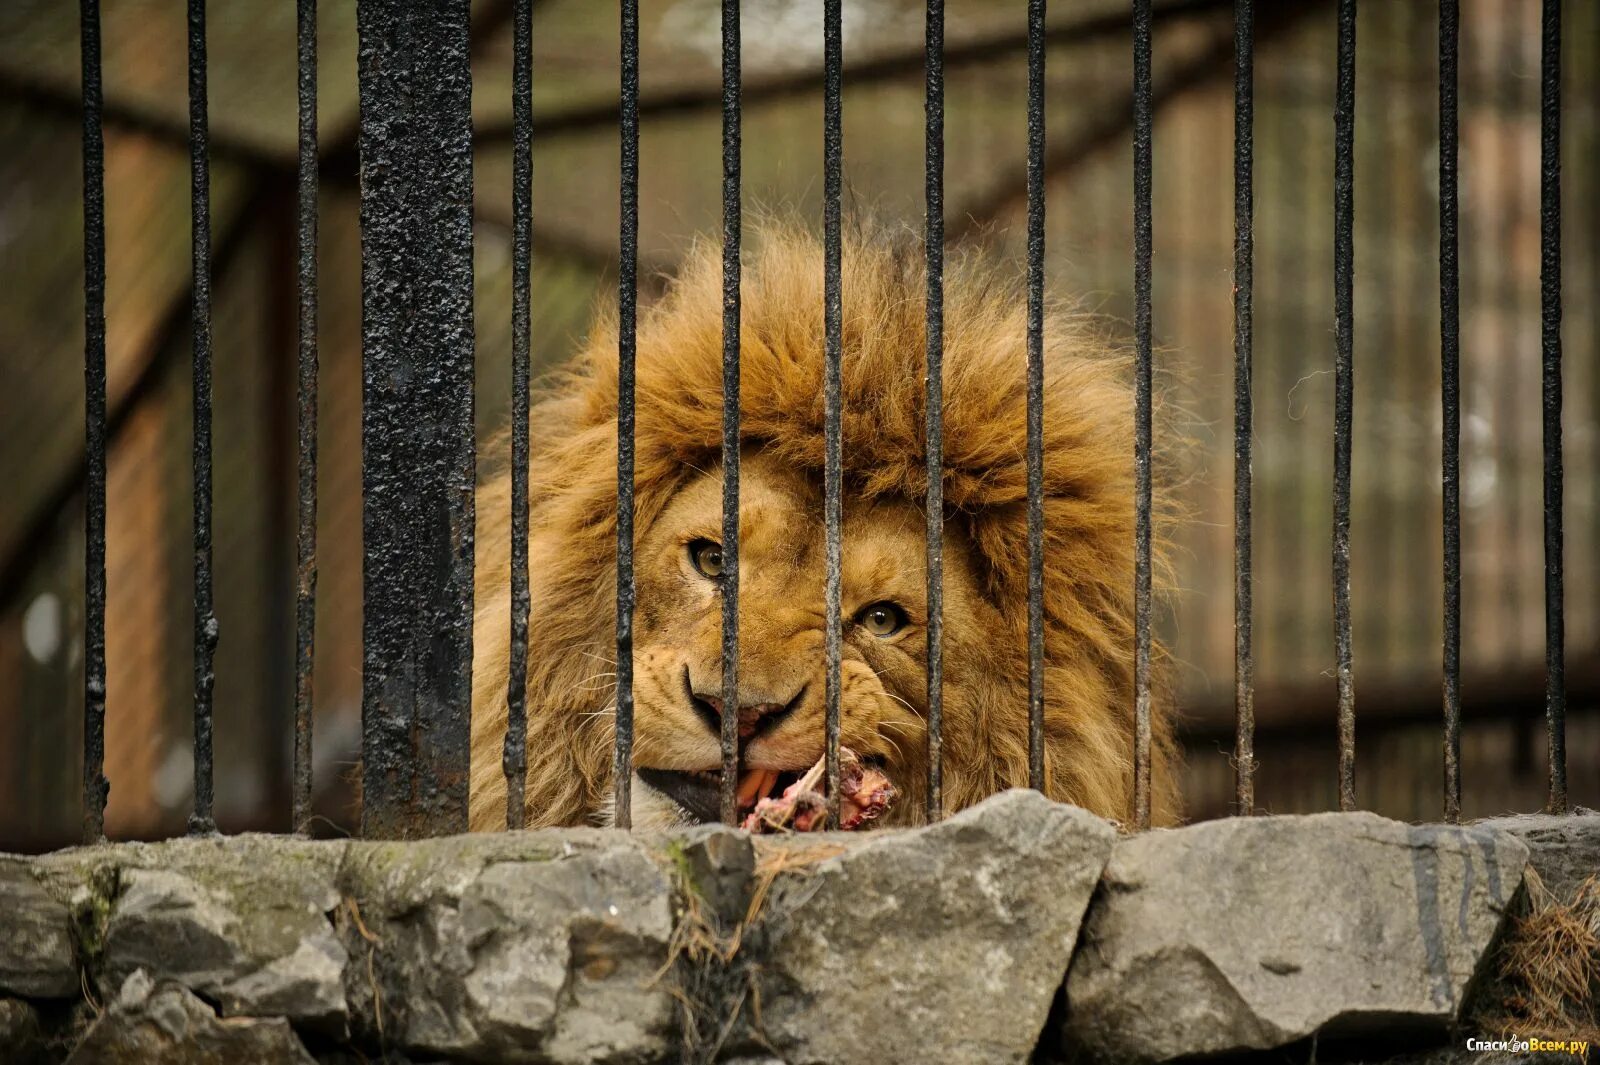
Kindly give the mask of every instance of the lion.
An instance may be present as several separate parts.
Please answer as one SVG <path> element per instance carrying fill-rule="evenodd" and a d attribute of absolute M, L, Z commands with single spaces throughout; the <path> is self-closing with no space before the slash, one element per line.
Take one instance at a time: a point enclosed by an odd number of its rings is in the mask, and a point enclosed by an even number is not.
<path fill-rule="evenodd" d="M 718 819 L 721 701 L 722 263 L 719 245 L 698 243 L 661 298 L 640 312 L 637 335 L 635 715 L 633 825 L 660 827 Z M 742 277 L 739 658 L 741 799 L 791 780 L 824 752 L 824 255 L 817 239 L 795 224 L 769 224 L 747 242 Z M 925 525 L 925 277 L 919 245 L 864 226 L 845 238 L 842 254 L 843 625 L 840 699 L 842 743 L 885 772 L 903 793 L 884 823 L 906 825 L 924 820 L 927 771 Z M 1028 782 L 1026 299 L 1018 285 L 976 254 L 953 257 L 944 284 L 943 790 L 946 813 Z M 1051 309 L 1044 327 L 1044 792 L 1118 822 L 1132 817 L 1134 548 L 1132 390 L 1125 362 L 1079 318 Z M 528 826 L 606 824 L 610 817 L 615 672 L 617 325 L 608 312 L 532 409 L 529 548 L 532 606 L 526 674 Z M 470 821 L 474 831 L 504 827 L 506 790 L 502 766 L 509 664 L 509 472 L 487 478 L 479 493 Z M 1152 803 L 1157 824 L 1178 815 L 1168 698 L 1158 689 L 1153 716 Z"/>

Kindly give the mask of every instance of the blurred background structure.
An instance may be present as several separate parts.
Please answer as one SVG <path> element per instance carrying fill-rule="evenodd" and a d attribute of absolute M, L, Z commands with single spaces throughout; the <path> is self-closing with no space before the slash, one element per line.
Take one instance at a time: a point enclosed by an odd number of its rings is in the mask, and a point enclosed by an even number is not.
<path fill-rule="evenodd" d="M 0 6 L 0 849 L 34 849 L 76 840 L 82 721 L 82 251 L 77 6 L 60 0 L 9 0 Z M 188 186 L 183 6 L 173 0 L 104 0 L 110 424 L 107 774 L 112 839 L 180 832 L 189 807 L 191 603 Z M 1358 801 L 1405 819 L 1440 816 L 1440 539 L 1436 4 L 1407 0 L 1362 5 L 1358 34 L 1353 552 Z M 293 678 L 295 6 L 282 0 L 231 0 L 210 6 L 210 104 L 214 174 L 217 816 L 223 831 L 287 828 Z M 1462 0 L 1463 774 L 1465 815 L 1540 807 L 1545 792 L 1539 348 L 1539 0 Z M 1333 4 L 1322 0 L 1257 0 L 1255 630 L 1260 808 L 1274 813 L 1335 808 L 1335 696 L 1330 562 L 1332 369 Z M 1159 360 L 1196 447 L 1170 486 L 1193 516 L 1173 545 L 1182 592 L 1163 620 L 1177 660 L 1190 815 L 1226 815 L 1232 797 L 1232 4 L 1228 0 L 1156 0 L 1155 333 Z M 349 772 L 360 738 L 361 466 L 355 4 L 320 5 L 322 191 L 319 593 L 315 669 L 319 805 L 331 833 L 351 828 Z M 1567 0 L 1563 108 L 1568 745 L 1573 800 L 1600 805 L 1600 4 Z M 614 5 L 568 0 L 535 4 L 534 281 L 535 368 L 553 368 L 613 286 L 617 217 L 617 27 Z M 1120 0 L 1054 4 L 1047 61 L 1048 286 L 1129 336 L 1132 330 L 1130 35 Z M 655 0 L 642 6 L 641 266 L 652 275 L 646 291 L 721 217 L 717 0 Z M 1026 4 L 948 0 L 947 226 L 952 243 L 981 240 L 1023 270 Z M 844 178 L 852 207 L 920 233 L 923 206 L 922 5 L 914 0 L 845 0 Z M 821 0 L 745 0 L 744 200 L 821 219 Z M 510 274 L 510 2 L 481 0 L 475 6 L 478 423 L 481 442 L 508 417 Z"/>

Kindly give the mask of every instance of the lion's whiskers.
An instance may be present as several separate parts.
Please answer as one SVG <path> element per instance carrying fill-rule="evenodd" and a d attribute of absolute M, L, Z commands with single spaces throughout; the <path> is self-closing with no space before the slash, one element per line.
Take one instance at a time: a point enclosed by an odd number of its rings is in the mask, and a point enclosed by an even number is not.
<path fill-rule="evenodd" d="M 894 751 L 896 757 L 900 759 L 904 759 L 904 751 L 896 741 L 889 735 L 881 732 L 879 738 L 889 745 Z"/>
<path fill-rule="evenodd" d="M 608 685 L 593 686 L 591 682 L 605 678 L 615 678 L 616 674 L 612 672 L 602 672 L 593 674 L 573 686 L 569 691 L 579 691 L 590 692 L 604 690 Z"/>
<path fill-rule="evenodd" d="M 598 719 L 615 716 L 615 705 L 614 703 L 602 709 L 579 714 L 579 723 L 575 731 L 575 735 L 581 735 L 584 729 Z"/>
<path fill-rule="evenodd" d="M 915 715 L 917 711 L 910 703 L 903 699 L 884 689 L 882 694 L 900 704 Z"/>

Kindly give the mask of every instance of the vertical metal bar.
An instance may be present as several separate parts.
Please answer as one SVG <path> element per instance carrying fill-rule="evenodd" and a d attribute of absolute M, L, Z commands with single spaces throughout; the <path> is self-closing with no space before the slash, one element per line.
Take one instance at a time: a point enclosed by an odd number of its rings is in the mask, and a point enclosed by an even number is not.
<path fill-rule="evenodd" d="M 1338 780 L 1340 810 L 1355 810 L 1354 759 L 1354 733 L 1355 725 L 1350 602 L 1350 503 L 1353 400 L 1353 267 L 1355 78 L 1356 74 L 1356 0 L 1339 0 L 1335 124 L 1335 191 L 1334 254 L 1336 363 L 1332 560 L 1335 625 L 1339 757 Z"/>
<path fill-rule="evenodd" d="M 1561 0 L 1544 0 L 1542 10 L 1541 106 L 1541 266 L 1542 366 L 1546 665 L 1546 708 L 1549 760 L 1549 793 L 1547 807 L 1553 814 L 1567 811 L 1567 773 L 1565 743 L 1563 476 L 1562 452 L 1561 237 L 1560 73 Z"/>
<path fill-rule="evenodd" d="M 1461 571 L 1460 453 L 1459 212 L 1458 189 L 1459 132 L 1458 113 L 1459 58 L 1459 0 L 1439 0 L 1439 145 L 1440 237 L 1439 260 L 1441 351 L 1443 559 L 1443 615 L 1444 817 L 1449 824 L 1460 822 L 1460 617 Z"/>
<path fill-rule="evenodd" d="M 926 353 L 926 416 L 925 439 L 927 471 L 926 526 L 926 673 L 928 777 L 926 803 L 926 818 L 930 823 L 942 818 L 942 675 L 943 593 L 942 574 L 943 526 L 943 418 L 942 401 L 944 232 L 944 56 L 944 0 L 927 0 L 925 34 L 925 197 L 926 305 L 925 309 Z"/>
<path fill-rule="evenodd" d="M 1043 174 L 1045 143 L 1044 86 L 1045 43 L 1044 36 L 1046 0 L 1028 0 L 1027 302 L 1026 443 L 1028 566 L 1028 743 L 1029 787 L 1041 791 L 1046 787 L 1044 748 L 1043 557 L 1043 290 L 1045 233 L 1045 203 Z"/>
<path fill-rule="evenodd" d="M 1135 665 L 1134 824 L 1141 830 L 1149 827 L 1151 810 L 1151 527 L 1152 486 L 1151 475 L 1152 338 L 1151 287 L 1153 149 L 1151 6 L 1149 0 L 1135 0 L 1133 28 L 1134 74 L 1134 194 L 1136 375 L 1135 388 L 1135 547 Z"/>
<path fill-rule="evenodd" d="M 298 211 L 298 503 L 296 593 L 296 672 L 291 823 L 295 832 L 307 833 L 312 812 L 313 689 L 316 569 L 318 363 L 317 330 L 318 169 L 316 0 L 298 0 L 298 102 L 299 108 Z"/>
<path fill-rule="evenodd" d="M 214 833 L 213 798 L 213 659 L 219 631 L 213 608 L 212 551 L 212 378 L 210 192 L 208 144 L 205 0 L 188 0 L 188 80 L 190 112 L 192 263 L 193 501 L 194 694 L 193 705 L 194 808 L 188 823 L 191 834 Z"/>
<path fill-rule="evenodd" d="M 634 465 L 638 207 L 638 150 L 639 39 L 637 0 L 621 0 L 619 311 L 618 315 L 619 379 L 617 426 L 618 482 L 616 644 L 616 684 L 613 774 L 615 826 L 631 828 L 631 787 L 634 697 L 633 688 L 633 628 L 636 593 L 634 575 Z"/>
<path fill-rule="evenodd" d="M 829 822 L 838 824 L 839 782 L 841 613 L 842 521 L 842 429 L 841 425 L 842 337 L 841 199 L 842 189 L 842 24 L 840 0 L 824 0 L 824 104 L 825 344 L 824 401 L 825 460 L 825 755 Z"/>
<path fill-rule="evenodd" d="M 724 823 L 735 824 L 738 816 L 737 799 L 739 692 L 738 667 L 739 645 L 739 560 L 740 386 L 741 108 L 740 29 L 738 0 L 722 0 L 722 29 L 723 299 L 723 458 L 722 607 L 722 712 L 720 724 L 721 760 L 721 816 Z"/>
<path fill-rule="evenodd" d="M 85 661 L 84 750 L 82 813 L 84 841 L 91 844 L 104 838 L 104 815 L 108 786 L 104 776 L 106 679 L 105 640 L 106 586 L 105 544 L 106 532 L 106 417 L 104 148 L 103 143 L 100 22 L 99 0 L 80 0 L 80 35 L 82 74 L 85 344 Z"/>
<path fill-rule="evenodd" d="M 467 822 L 473 602 L 475 454 L 474 450 L 471 81 L 468 42 L 470 0 L 364 0 L 358 5 L 363 323 L 364 616 L 362 830 L 367 836 L 410 837 L 463 831 Z"/>
<path fill-rule="evenodd" d="M 501 757 L 507 788 L 506 822 L 508 830 L 524 829 L 526 822 L 525 786 L 527 761 L 526 674 L 531 606 L 528 553 L 530 432 L 531 318 L 530 302 L 532 203 L 531 140 L 531 22 L 532 0 L 514 0 L 512 114 L 513 138 L 512 229 L 511 491 L 510 638 L 507 695 L 507 729 Z"/>
<path fill-rule="evenodd" d="M 1254 737 L 1252 607 L 1253 581 L 1252 565 L 1253 297 L 1253 0 L 1235 0 L 1235 88 L 1234 183 L 1235 201 L 1234 294 L 1235 411 L 1234 434 L 1235 701 L 1236 731 L 1235 739 L 1236 813 L 1248 816 L 1254 812 Z"/>

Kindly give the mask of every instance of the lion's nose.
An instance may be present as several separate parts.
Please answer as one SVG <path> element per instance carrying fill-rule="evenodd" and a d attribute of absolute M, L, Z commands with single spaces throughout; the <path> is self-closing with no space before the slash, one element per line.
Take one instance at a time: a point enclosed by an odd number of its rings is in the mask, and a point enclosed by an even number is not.
<path fill-rule="evenodd" d="M 738 733 L 741 739 L 748 739 L 757 731 L 763 721 L 784 711 L 785 704 L 767 702 L 740 706 L 737 713 L 738 723 Z M 701 696 L 720 720 L 723 714 L 724 703 L 721 698 L 714 696 Z"/>
<path fill-rule="evenodd" d="M 747 740 L 774 726 L 798 706 L 806 690 L 805 687 L 786 703 L 772 702 L 753 703 L 739 706 L 737 713 L 738 733 L 742 740 Z M 696 703 L 704 706 L 703 714 L 714 730 L 720 730 L 720 722 L 723 715 L 724 702 L 720 696 L 695 692 L 693 696 Z"/>

